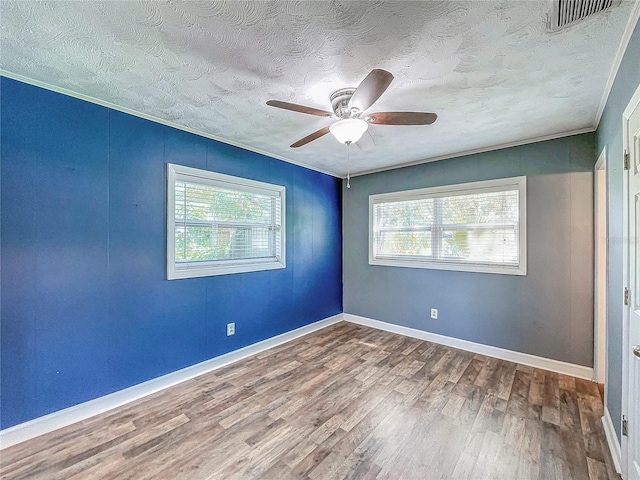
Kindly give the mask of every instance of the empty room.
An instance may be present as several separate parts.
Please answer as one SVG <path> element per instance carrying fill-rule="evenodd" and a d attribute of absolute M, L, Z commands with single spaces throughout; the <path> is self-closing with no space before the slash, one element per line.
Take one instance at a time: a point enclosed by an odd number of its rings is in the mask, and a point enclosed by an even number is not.
<path fill-rule="evenodd" d="M 0 1 L 0 479 L 145 479 L 640 480 L 640 231 L 640 0 L 334 1 Z"/>

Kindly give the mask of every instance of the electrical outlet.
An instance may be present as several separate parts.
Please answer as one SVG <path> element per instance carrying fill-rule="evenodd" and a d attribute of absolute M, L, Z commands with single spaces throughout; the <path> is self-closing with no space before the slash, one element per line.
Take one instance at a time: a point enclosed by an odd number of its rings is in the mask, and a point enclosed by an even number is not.
<path fill-rule="evenodd" d="M 227 326 L 227 336 L 231 336 L 235 334 L 235 323 L 228 323 Z"/>
<path fill-rule="evenodd" d="M 438 319 L 438 309 L 434 308 L 431 308 L 431 318 L 434 319 Z"/>

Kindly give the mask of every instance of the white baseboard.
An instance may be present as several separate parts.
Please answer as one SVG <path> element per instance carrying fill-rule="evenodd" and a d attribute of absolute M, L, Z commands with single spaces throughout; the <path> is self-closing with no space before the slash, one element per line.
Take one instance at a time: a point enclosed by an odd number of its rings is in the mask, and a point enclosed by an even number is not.
<path fill-rule="evenodd" d="M 319 321 L 228 353 L 119 391 L 25 422 L 0 431 L 0 450 L 100 414 L 190 379 L 230 364 L 340 322 L 344 319 L 342 313 Z"/>
<path fill-rule="evenodd" d="M 402 326 L 351 314 L 344 313 L 344 320 L 350 322 L 410 337 L 428 341 L 460 349 L 538 368 L 585 379 L 593 380 L 593 368 L 582 366 L 560 361 L 477 343 Z"/>
<path fill-rule="evenodd" d="M 139 384 L 26 422 L 0 431 L 0 450 L 92 417 L 206 373 L 335 324 L 343 320 L 389 332 L 429 341 L 468 351 L 590 380 L 594 376 L 591 368 L 467 341 L 350 314 L 339 314 L 314 323 L 220 356 Z M 603 421 L 609 444 L 618 472 L 620 463 L 620 447 L 609 416 L 610 433 L 605 420 L 609 413 L 605 410 Z"/>
<path fill-rule="evenodd" d="M 617 437 L 611 417 L 605 404 L 604 415 L 602 418 L 602 422 L 607 442 L 613 461 L 615 469 L 618 474 L 621 474 L 621 447 Z"/>

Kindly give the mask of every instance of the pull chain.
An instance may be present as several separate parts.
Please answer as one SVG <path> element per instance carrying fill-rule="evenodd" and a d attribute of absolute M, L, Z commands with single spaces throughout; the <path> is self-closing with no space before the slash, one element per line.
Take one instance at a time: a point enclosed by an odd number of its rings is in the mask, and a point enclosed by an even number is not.
<path fill-rule="evenodd" d="M 351 142 L 348 142 L 347 145 L 348 160 L 347 165 L 348 165 L 347 182 L 347 188 L 350 189 L 350 146 Z"/>

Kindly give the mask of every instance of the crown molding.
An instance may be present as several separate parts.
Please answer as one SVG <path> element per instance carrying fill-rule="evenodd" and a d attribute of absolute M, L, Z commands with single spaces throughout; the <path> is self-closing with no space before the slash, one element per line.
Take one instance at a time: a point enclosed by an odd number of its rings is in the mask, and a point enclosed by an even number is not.
<path fill-rule="evenodd" d="M 640 0 L 635 0 L 635 4 L 623 33 L 621 41 L 608 79 L 603 94 L 594 122 L 594 131 L 598 127 L 603 113 L 614 83 L 623 58 L 636 25 L 640 18 Z"/>
<path fill-rule="evenodd" d="M 0 69 L 0 75 L 24 83 L 82 100 L 144 119 L 186 132 L 210 139 L 279 160 L 318 172 L 338 178 L 341 178 L 334 173 L 297 161 L 255 148 L 242 143 L 233 141 L 195 129 L 127 108 L 93 97 L 72 91 L 65 88 L 53 85 L 2 69 Z"/>
<path fill-rule="evenodd" d="M 391 167 L 384 167 L 358 172 L 351 172 L 350 176 L 353 177 L 371 174 L 395 169 L 423 164 L 441 160 L 466 156 L 474 154 L 483 153 L 508 148 L 562 138 L 592 132 L 596 129 L 592 127 L 585 127 L 585 128 L 538 137 L 491 146 L 468 150 L 461 151 L 448 154 L 419 160 L 396 165 Z M 346 175 L 340 178 L 346 179 Z"/>

